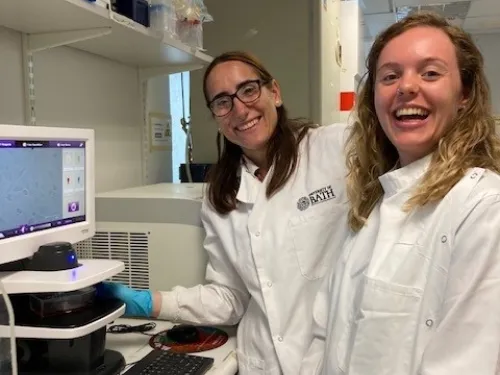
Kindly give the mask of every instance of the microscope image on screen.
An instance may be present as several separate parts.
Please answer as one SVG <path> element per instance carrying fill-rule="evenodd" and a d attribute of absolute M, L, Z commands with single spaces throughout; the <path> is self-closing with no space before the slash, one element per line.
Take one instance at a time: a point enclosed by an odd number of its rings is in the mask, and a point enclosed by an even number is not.
<path fill-rule="evenodd" d="M 5 141 L 0 144 L 0 199 L 2 210 L 0 217 L 0 238 L 7 238 L 69 224 L 85 220 L 85 147 L 83 142 L 64 141 Z"/>

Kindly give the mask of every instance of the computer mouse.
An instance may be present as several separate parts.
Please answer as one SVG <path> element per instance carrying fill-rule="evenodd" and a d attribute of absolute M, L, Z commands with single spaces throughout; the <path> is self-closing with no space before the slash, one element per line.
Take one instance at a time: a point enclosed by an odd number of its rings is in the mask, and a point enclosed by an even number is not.
<path fill-rule="evenodd" d="M 181 344 L 187 344 L 196 342 L 199 338 L 199 334 L 197 328 L 193 325 L 185 324 L 181 324 L 173 327 L 167 330 L 167 337 L 171 340 Z"/>

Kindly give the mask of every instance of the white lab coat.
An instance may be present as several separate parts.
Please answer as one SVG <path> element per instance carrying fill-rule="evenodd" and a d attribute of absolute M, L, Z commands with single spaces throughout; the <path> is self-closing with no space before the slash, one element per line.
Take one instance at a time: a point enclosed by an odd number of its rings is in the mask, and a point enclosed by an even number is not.
<path fill-rule="evenodd" d="M 206 274 L 209 284 L 192 288 L 177 287 L 172 291 L 163 293 L 161 318 L 205 324 L 222 325 L 239 323 L 237 337 L 237 351 L 240 375 L 290 375 L 297 374 L 311 334 L 313 301 L 322 280 L 334 263 L 347 233 L 347 209 L 344 185 L 345 170 L 343 152 L 346 125 L 330 125 L 311 130 L 300 146 L 300 159 L 296 173 L 284 188 L 269 200 L 264 196 L 269 174 L 262 183 L 253 176 L 255 167 L 241 167 L 241 184 L 237 194 L 238 208 L 226 216 L 219 215 L 205 202 L 202 209 L 202 218 L 206 231 L 205 245 L 209 258 Z"/>
<path fill-rule="evenodd" d="M 408 215 L 400 209 L 412 192 L 413 188 L 428 166 L 430 156 L 379 177 L 384 190 L 384 197 L 371 214 L 365 227 L 347 242 L 335 271 L 326 278 L 314 306 L 315 337 L 302 366 L 301 374 L 396 375 L 496 375 L 500 348 L 500 177 L 495 173 L 478 168 L 471 169 L 439 203 L 431 204 Z"/>

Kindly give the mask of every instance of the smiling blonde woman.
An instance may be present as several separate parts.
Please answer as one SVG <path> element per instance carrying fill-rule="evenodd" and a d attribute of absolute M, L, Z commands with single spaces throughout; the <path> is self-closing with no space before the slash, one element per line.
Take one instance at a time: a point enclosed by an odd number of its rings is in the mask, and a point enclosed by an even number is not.
<path fill-rule="evenodd" d="M 302 367 L 302 374 L 355 375 L 495 375 L 500 357 L 500 145 L 491 114 L 488 87 L 484 73 L 482 56 L 469 35 L 439 16 L 428 13 L 416 13 L 391 26 L 377 37 L 368 56 L 368 78 L 359 96 L 356 121 L 348 141 L 348 195 L 350 202 L 349 224 L 354 233 L 346 243 L 340 259 L 318 294 L 314 309 L 314 336 Z"/>

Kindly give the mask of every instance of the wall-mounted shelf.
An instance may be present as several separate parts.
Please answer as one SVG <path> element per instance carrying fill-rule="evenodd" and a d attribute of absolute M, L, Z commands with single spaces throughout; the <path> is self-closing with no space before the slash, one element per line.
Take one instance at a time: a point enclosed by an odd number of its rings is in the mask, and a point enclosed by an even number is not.
<path fill-rule="evenodd" d="M 192 70 L 201 68 L 212 60 L 210 56 L 175 39 L 164 37 L 152 30 L 94 3 L 82 0 L 0 0 L 0 25 L 24 33 L 28 35 L 28 50 L 34 52 L 49 48 L 65 45 L 89 52 L 119 62 L 136 67 L 141 69 L 141 75 L 145 78 L 156 75 Z"/>

